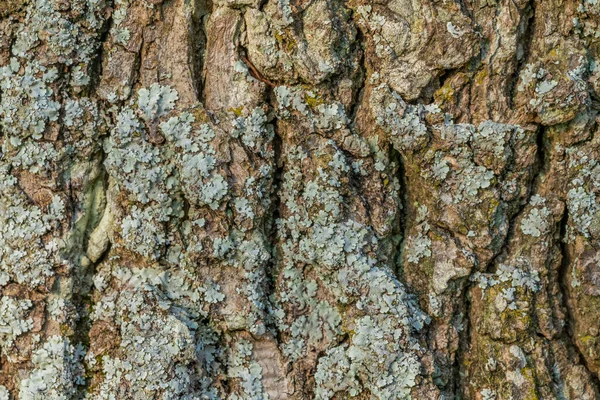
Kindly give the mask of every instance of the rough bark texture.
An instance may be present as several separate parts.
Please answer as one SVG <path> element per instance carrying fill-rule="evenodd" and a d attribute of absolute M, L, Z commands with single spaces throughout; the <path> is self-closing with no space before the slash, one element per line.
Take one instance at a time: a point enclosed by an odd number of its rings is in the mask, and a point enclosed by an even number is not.
<path fill-rule="evenodd" d="M 0 400 L 135 399 L 468 399 L 483 400 L 600 399 L 600 105 L 600 2 L 590 0 L 2 0 L 0 10 Z"/>

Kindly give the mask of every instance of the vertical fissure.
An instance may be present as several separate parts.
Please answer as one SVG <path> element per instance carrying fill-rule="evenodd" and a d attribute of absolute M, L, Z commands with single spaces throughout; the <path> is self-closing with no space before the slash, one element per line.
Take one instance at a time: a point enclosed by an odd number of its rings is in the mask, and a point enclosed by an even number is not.
<path fill-rule="evenodd" d="M 517 52 L 515 61 L 516 65 L 514 71 L 509 80 L 509 83 L 507 87 L 508 99 L 508 107 L 514 107 L 514 101 L 516 96 L 516 92 L 521 70 L 522 70 L 531 53 L 535 30 L 536 18 L 535 0 L 531 0 L 524 8 L 522 20 L 521 21 L 524 27 L 519 29 L 523 32 L 517 37 Z"/>
<path fill-rule="evenodd" d="M 284 169 L 282 152 L 283 140 L 279 133 L 277 124 L 276 107 L 273 88 L 269 87 L 266 100 L 273 114 L 273 119 L 269 122 L 272 124 L 274 136 L 273 140 L 274 160 L 273 184 L 271 196 L 272 198 L 270 206 L 271 210 L 270 217 L 265 220 L 267 233 L 266 237 L 269 241 L 271 256 L 270 260 L 266 268 L 265 274 L 267 278 L 266 290 L 267 304 L 271 304 L 272 298 L 276 292 L 276 286 L 278 269 L 281 259 L 278 243 L 279 239 L 278 223 L 281 216 L 281 197 L 280 193 L 283 182 L 283 173 Z M 274 321 L 269 321 L 278 344 L 282 343 L 279 330 Z M 271 314 L 270 318 L 275 318 Z"/>
<path fill-rule="evenodd" d="M 207 45 L 207 40 L 206 21 L 208 17 L 212 12 L 212 0 L 193 0 L 194 7 L 191 16 L 189 42 L 190 50 L 189 54 L 190 58 L 189 62 L 190 66 L 192 79 L 195 86 L 195 90 L 197 98 L 200 103 L 204 103 L 204 84 L 203 73 L 206 55 Z"/>
<path fill-rule="evenodd" d="M 497 251 L 486 264 L 481 272 L 489 273 L 493 273 L 499 257 L 507 251 L 511 239 L 514 235 L 516 225 L 516 221 L 522 214 L 535 192 L 541 176 L 547 168 L 544 139 L 546 135 L 545 128 L 539 124 L 536 134 L 536 160 L 531 180 L 526 197 L 515 212 L 510 218 L 507 233 Z M 455 396 L 460 396 L 460 392 L 464 392 L 464 388 L 461 379 L 460 369 L 464 366 L 464 359 L 469 350 L 472 332 L 472 325 L 470 319 L 472 309 L 471 294 L 473 288 L 476 282 L 469 279 L 461 296 L 462 300 L 465 304 L 465 320 L 466 324 L 464 333 L 459 341 L 459 348 L 457 349 L 454 366 L 455 379 L 454 382 L 454 392 Z"/>
<path fill-rule="evenodd" d="M 569 283 L 567 278 L 572 261 L 569 254 L 568 243 L 568 234 L 569 214 L 568 205 L 565 204 L 562 218 L 560 222 L 559 231 L 559 245 L 561 257 L 561 262 L 558 274 L 558 285 L 560 289 L 562 299 L 562 303 L 566 311 L 566 317 L 564 331 L 564 336 L 567 342 L 576 354 L 580 365 L 584 367 L 588 373 L 597 392 L 600 392 L 600 380 L 597 374 L 593 372 L 586 358 L 579 347 L 575 338 L 574 315 L 569 299 Z"/>
<path fill-rule="evenodd" d="M 404 271 L 404 264 L 403 257 L 407 234 L 410 227 L 408 221 L 409 217 L 408 202 L 408 185 L 403 155 L 397 150 L 391 147 L 391 160 L 397 164 L 397 169 L 396 176 L 398 180 L 400 194 L 399 198 L 400 202 L 400 213 L 398 223 L 398 229 L 401 236 L 397 244 L 395 252 L 394 268 L 396 276 L 401 282 L 406 283 Z"/>

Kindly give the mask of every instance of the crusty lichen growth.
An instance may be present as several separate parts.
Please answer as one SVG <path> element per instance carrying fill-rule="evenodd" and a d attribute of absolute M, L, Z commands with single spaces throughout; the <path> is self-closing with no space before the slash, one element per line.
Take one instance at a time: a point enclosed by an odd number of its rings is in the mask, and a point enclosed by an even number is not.
<path fill-rule="evenodd" d="M 280 308 L 278 328 L 285 333 L 283 346 L 284 352 L 292 361 L 311 356 L 314 352 L 325 351 L 326 355 L 318 360 L 315 387 L 316 398 L 329 399 L 341 395 L 355 396 L 366 391 L 379 398 L 408 398 L 420 374 L 420 346 L 414 335 L 427 321 L 401 283 L 395 278 L 380 246 L 378 235 L 362 220 L 353 218 L 353 212 L 361 203 L 347 183 L 357 159 L 349 158 L 335 141 L 313 133 L 283 149 L 286 168 L 283 175 L 282 194 L 283 211 L 278 226 L 282 262 L 278 286 L 277 303 Z M 282 123 L 280 129 L 286 130 L 293 125 L 307 124 L 314 131 L 331 133 L 347 127 L 347 118 L 343 106 L 323 104 L 313 111 L 296 88 L 278 87 L 276 91 Z M 372 160 L 364 160 L 373 172 L 381 168 Z M 349 342 L 338 346 L 339 338 L 346 332 Z M 383 157 L 381 171 L 389 168 L 390 161 Z M 300 316 L 292 314 L 294 309 L 304 310 Z"/>
<path fill-rule="evenodd" d="M 202 311 L 202 302 L 212 300 L 211 288 L 188 286 L 189 278 L 184 274 L 171 275 L 167 272 L 154 269 L 132 270 L 116 266 L 112 271 L 103 271 L 96 278 L 98 287 L 103 288 L 110 278 L 106 273 L 112 274 L 112 284 L 117 286 L 119 295 L 106 294 L 96 305 L 93 317 L 97 326 L 108 326 L 99 324 L 104 321 L 116 324 L 118 341 L 108 343 L 106 348 L 92 346 L 87 355 L 87 365 L 91 370 L 100 372 L 103 376 L 101 383 L 94 389 L 92 398 L 110 399 L 126 385 L 131 396 L 141 396 L 149 391 L 159 394 L 161 398 L 176 399 L 191 397 L 218 398 L 215 389 L 211 387 L 211 375 L 219 368 L 215 360 L 219 352 L 214 346 L 217 342 L 217 335 L 206 325 L 199 325 L 197 321 L 205 315 Z"/>

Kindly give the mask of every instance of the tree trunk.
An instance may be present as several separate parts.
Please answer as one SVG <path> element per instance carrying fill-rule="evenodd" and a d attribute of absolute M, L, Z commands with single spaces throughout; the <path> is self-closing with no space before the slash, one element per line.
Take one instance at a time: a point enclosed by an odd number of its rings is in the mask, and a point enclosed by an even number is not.
<path fill-rule="evenodd" d="M 0 400 L 135 399 L 473 399 L 477 400 L 600 399 L 600 156 L 599 111 L 600 5 L 594 0 L 135 0 L 3 0 L 0 9 Z"/>

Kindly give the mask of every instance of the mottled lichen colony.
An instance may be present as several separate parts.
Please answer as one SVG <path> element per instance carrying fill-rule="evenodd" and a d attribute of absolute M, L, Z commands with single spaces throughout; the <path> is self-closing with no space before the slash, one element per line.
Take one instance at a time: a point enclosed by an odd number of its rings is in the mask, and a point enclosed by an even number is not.
<path fill-rule="evenodd" d="M 600 399 L 600 136 L 598 132 L 600 5 L 591 0 L 446 1 L 278 0 L 6 0 L 0 9 L 0 400 L 129 399 L 486 399 Z"/>

